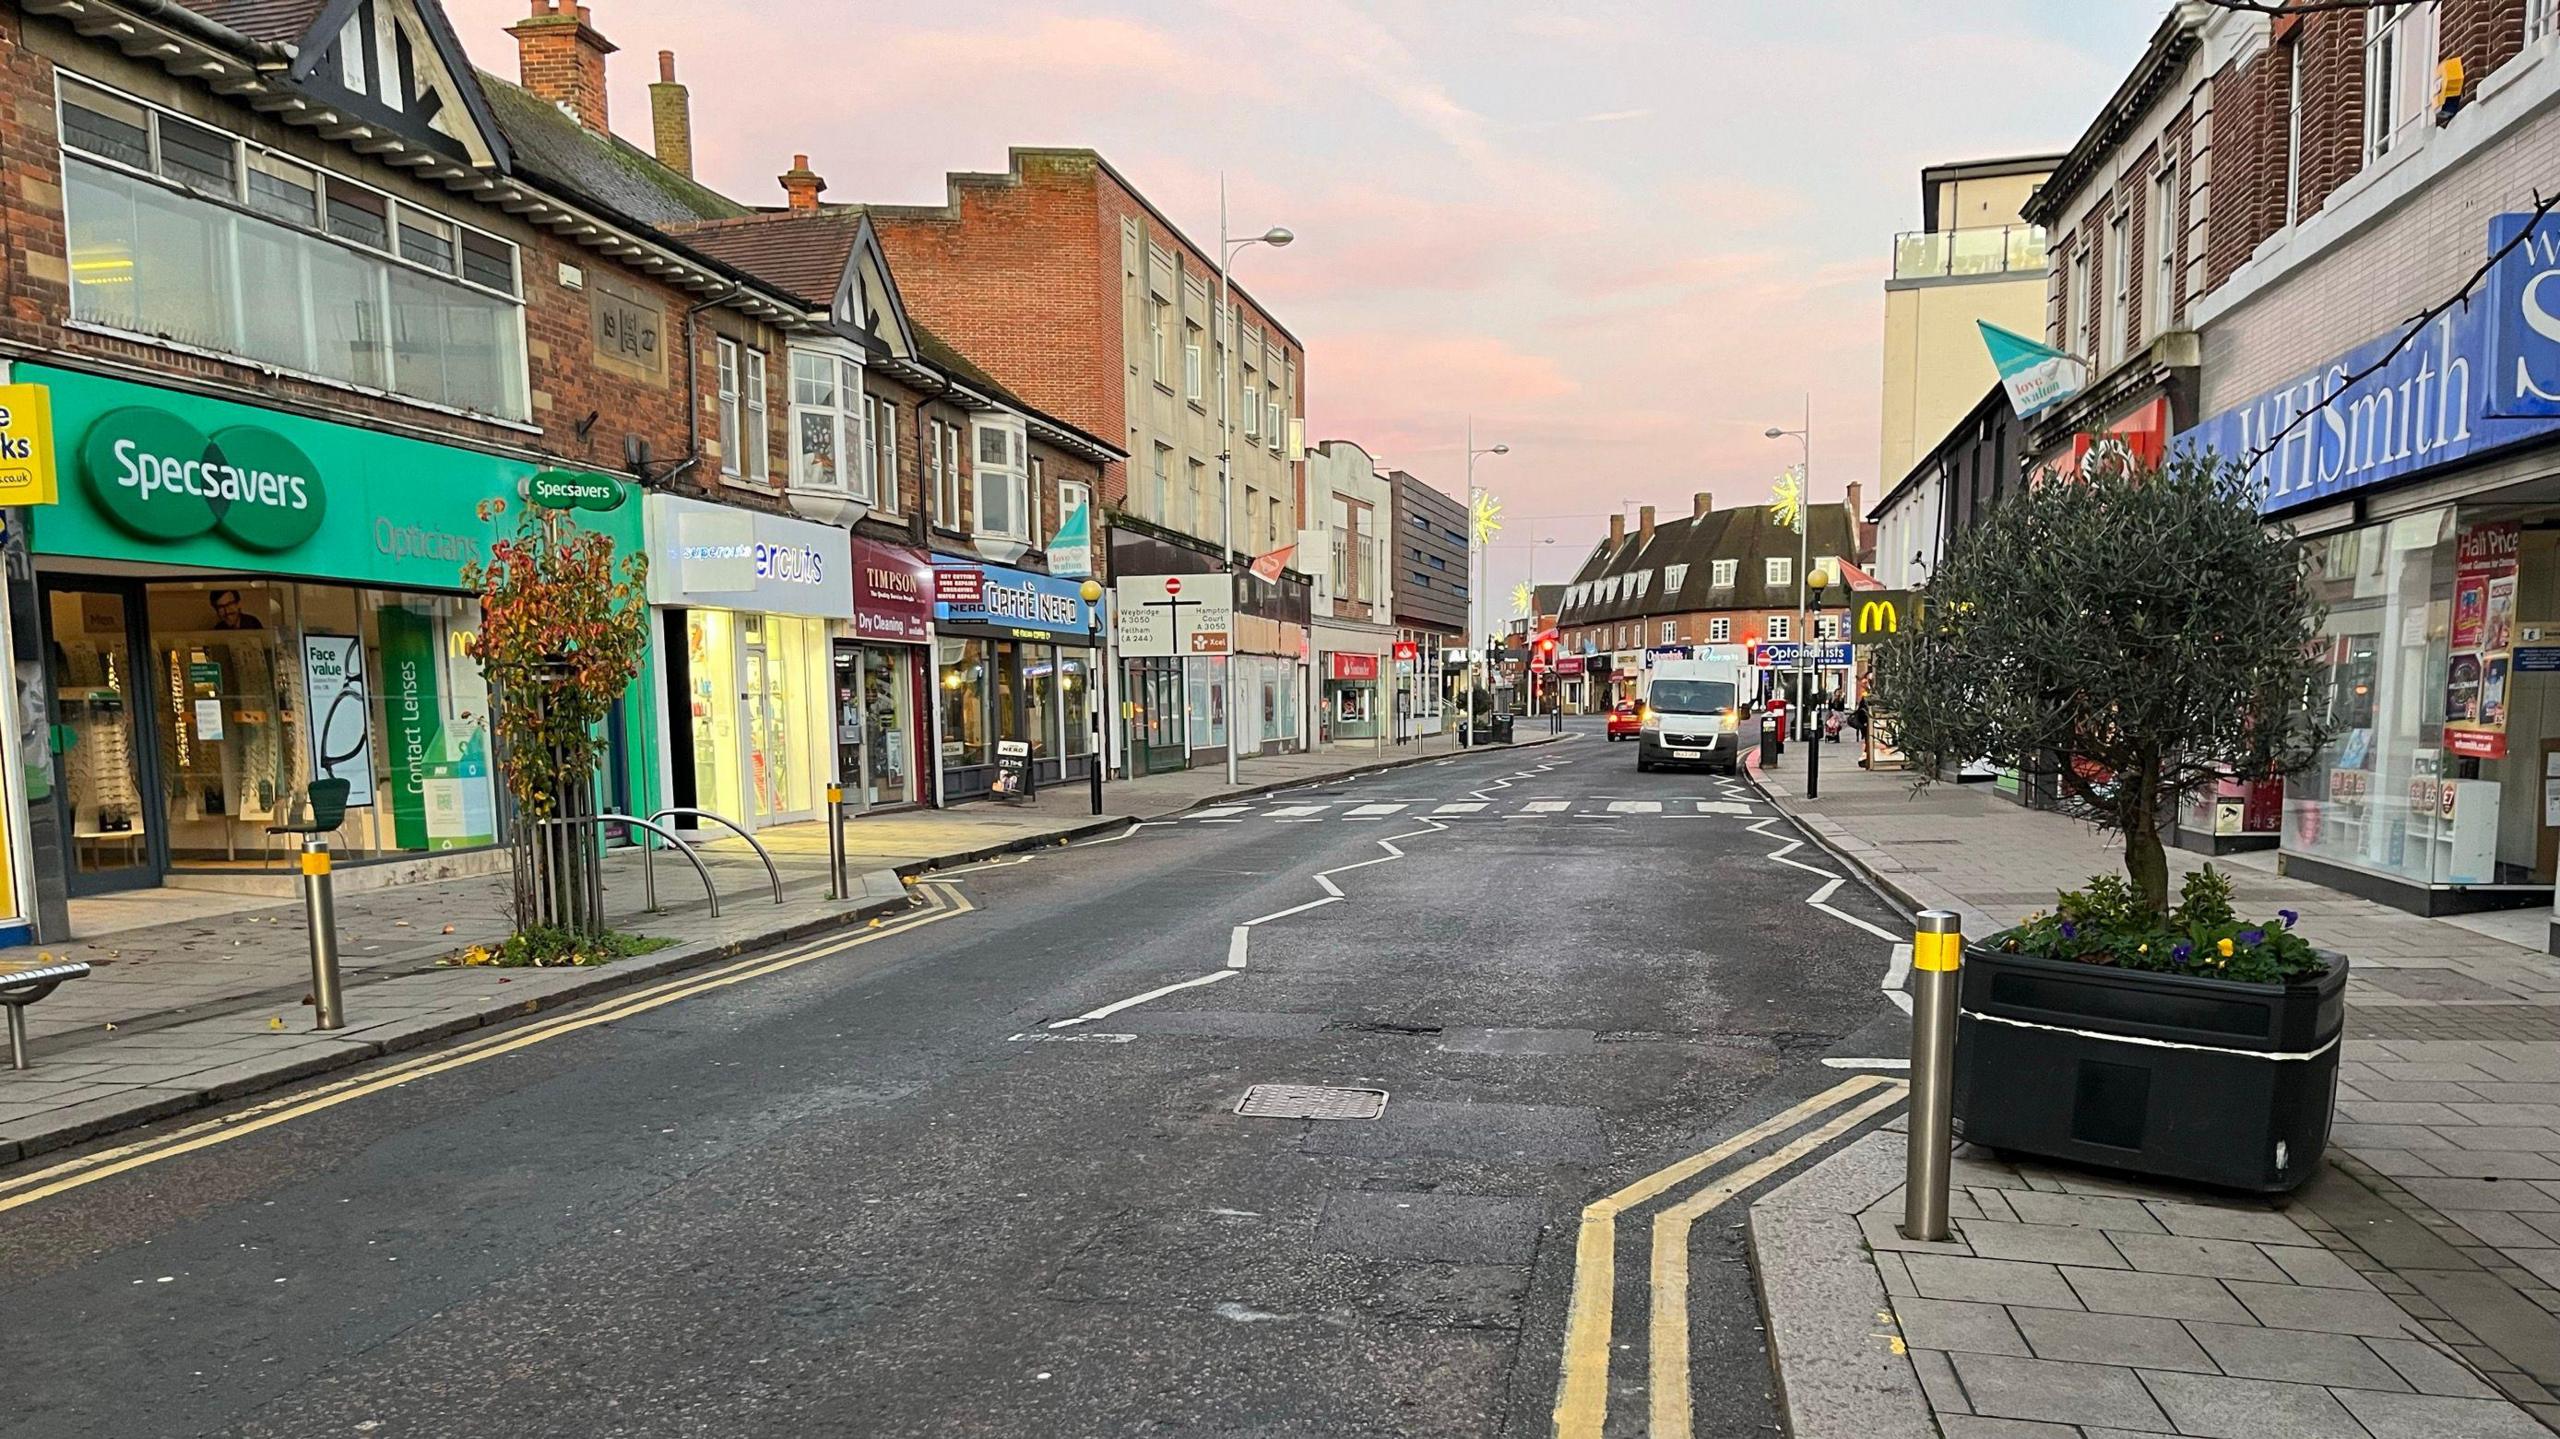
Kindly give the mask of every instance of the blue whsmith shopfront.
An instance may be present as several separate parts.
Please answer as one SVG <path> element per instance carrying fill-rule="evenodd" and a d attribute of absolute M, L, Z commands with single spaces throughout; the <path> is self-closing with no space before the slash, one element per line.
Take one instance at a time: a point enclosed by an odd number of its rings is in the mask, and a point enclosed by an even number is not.
<path fill-rule="evenodd" d="M 2560 284 L 2560 219 L 2547 219 L 2497 265 L 2472 303 L 2439 315 L 2394 354 L 2406 326 L 2385 321 L 2372 338 L 2256 394 L 2215 396 L 2215 378 L 2244 371 L 2253 345 L 2275 350 L 2274 329 L 2302 313 L 2272 286 L 2206 317 L 2208 416 L 2177 443 L 2256 461 L 2264 514 L 2306 537 L 2327 611 L 2320 640 L 2324 679 L 2313 701 L 2332 733 L 2315 766 L 2286 783 L 2280 856 L 2286 872 L 2423 913 L 2549 909 L 2560 848 Z M 2461 260 L 2466 271 L 2507 243 L 2531 215 L 2497 215 Z M 2537 915 L 2518 913 L 2514 939 L 2551 942 Z M 2337 251 L 2390 239 L 2391 220 Z"/>

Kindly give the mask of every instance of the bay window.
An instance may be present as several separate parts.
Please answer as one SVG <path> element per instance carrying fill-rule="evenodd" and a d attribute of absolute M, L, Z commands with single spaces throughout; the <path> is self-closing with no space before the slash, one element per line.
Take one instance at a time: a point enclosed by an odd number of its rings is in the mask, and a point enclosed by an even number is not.
<path fill-rule="evenodd" d="M 868 462 L 874 442 L 869 414 L 872 398 L 863 394 L 860 366 L 842 356 L 796 348 L 791 353 L 793 460 L 792 483 L 794 487 L 841 492 L 869 502 L 875 498 L 874 472 Z"/>
<path fill-rule="evenodd" d="M 476 414 L 523 422 L 530 417 L 517 248 L 502 240 L 230 134 L 65 76 L 58 87 L 73 321 Z"/>
<path fill-rule="evenodd" d="M 1025 541 L 1030 540 L 1030 520 L 1026 486 L 1026 432 L 1013 424 L 983 421 L 974 422 L 974 476 L 977 531 L 982 534 Z"/>

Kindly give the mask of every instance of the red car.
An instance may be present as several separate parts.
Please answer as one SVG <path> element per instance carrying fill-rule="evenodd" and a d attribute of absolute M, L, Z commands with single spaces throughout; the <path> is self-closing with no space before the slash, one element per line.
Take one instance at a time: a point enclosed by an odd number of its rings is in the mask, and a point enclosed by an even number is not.
<path fill-rule="evenodd" d="M 1609 713 L 1606 724 L 1607 740 L 1612 741 L 1636 738 L 1640 731 L 1640 706 L 1632 701 L 1620 701 Z"/>

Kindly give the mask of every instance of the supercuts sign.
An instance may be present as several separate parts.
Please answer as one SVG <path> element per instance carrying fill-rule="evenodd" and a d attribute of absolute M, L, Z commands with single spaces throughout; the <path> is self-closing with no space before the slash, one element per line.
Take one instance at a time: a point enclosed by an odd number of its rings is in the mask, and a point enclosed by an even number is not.
<path fill-rule="evenodd" d="M 2547 220 L 2495 266 L 2477 296 L 2432 319 L 2394 355 L 2405 331 L 2393 328 L 2274 389 L 2209 417 L 2177 438 L 2178 447 L 2253 462 L 2262 513 L 2273 514 L 2389 482 L 2512 444 L 2560 434 L 2560 287 L 2545 283 L 2560 266 L 2560 220 Z M 2518 232 L 2531 216 L 2496 216 L 2484 239 L 2492 253 Z"/>

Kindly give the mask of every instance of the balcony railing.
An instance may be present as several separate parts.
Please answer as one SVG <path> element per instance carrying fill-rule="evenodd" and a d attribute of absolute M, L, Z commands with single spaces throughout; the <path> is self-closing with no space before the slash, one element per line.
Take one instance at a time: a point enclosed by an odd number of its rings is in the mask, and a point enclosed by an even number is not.
<path fill-rule="evenodd" d="M 2042 226 L 2020 224 L 1939 232 L 1903 232 L 1894 238 L 1894 280 L 1960 277 L 2039 272 L 2047 268 L 2046 233 Z"/>

